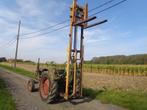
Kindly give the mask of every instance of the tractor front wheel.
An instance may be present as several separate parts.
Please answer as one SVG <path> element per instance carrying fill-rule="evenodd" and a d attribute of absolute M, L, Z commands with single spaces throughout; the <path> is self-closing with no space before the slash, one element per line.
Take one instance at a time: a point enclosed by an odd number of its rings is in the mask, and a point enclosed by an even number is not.
<path fill-rule="evenodd" d="M 32 79 L 30 79 L 27 84 L 27 89 L 31 92 L 33 92 L 35 89 L 35 81 Z"/>

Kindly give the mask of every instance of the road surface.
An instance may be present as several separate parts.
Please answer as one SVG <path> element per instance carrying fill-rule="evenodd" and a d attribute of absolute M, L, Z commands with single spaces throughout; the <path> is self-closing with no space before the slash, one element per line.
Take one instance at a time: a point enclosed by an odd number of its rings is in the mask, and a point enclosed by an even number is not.
<path fill-rule="evenodd" d="M 12 94 L 15 101 L 17 110 L 83 110 L 81 109 L 86 110 L 126 110 L 126 109 L 110 104 L 103 104 L 99 101 L 95 100 L 92 100 L 88 98 L 81 99 L 70 101 L 64 101 L 54 104 L 47 104 L 43 102 L 42 101 L 40 97 L 38 92 L 35 92 L 31 93 L 27 91 L 26 86 L 27 82 L 29 79 L 29 78 L 15 73 L 11 73 L 1 68 L 0 69 L 0 78 L 3 78 L 6 82 L 6 83 Z"/>

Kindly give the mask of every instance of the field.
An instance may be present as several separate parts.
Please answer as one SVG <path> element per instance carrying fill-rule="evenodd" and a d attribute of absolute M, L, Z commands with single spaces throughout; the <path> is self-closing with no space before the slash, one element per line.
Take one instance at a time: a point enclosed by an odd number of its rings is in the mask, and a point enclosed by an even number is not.
<path fill-rule="evenodd" d="M 135 76 L 133 75 L 138 76 L 147 76 L 147 65 L 114 65 L 98 64 L 84 64 L 83 67 L 83 71 L 87 73 L 97 73 L 101 74 L 99 73 L 112 75 L 114 74 L 115 75 L 119 74 L 117 75 L 130 75 Z M 64 69 L 65 68 L 65 64 L 58 64 L 57 63 L 56 68 L 60 68 Z M 53 67 L 50 65 L 48 65 L 48 68 Z"/>
<path fill-rule="evenodd" d="M 130 75 L 135 76 L 133 75 L 138 76 L 147 76 L 147 65 L 108 65 L 104 64 L 106 65 L 92 64 L 85 64 L 83 70 L 84 68 L 84 72 L 96 73 L 100 73 L 104 74 L 106 73 L 114 75 Z"/>
<path fill-rule="evenodd" d="M 145 74 L 147 69 L 147 66 L 141 65 L 93 65 L 92 68 L 92 73 L 91 70 L 91 66 L 89 65 L 84 65 L 84 70 L 83 81 L 84 87 L 93 89 L 97 90 L 106 89 L 115 89 L 132 90 L 137 90 L 146 91 L 147 93 L 147 78 Z M 32 72 L 30 73 L 34 73 L 36 69 L 36 64 L 24 63 L 18 63 L 18 67 L 26 70 Z M 41 65 L 41 68 L 47 67 L 45 68 L 50 68 L 53 66 L 49 65 Z M 56 65 L 56 68 L 64 68 L 64 65 Z M 8 63 L 4 63 L 2 64 L 7 65 L 12 66 L 12 65 Z M 131 71 L 133 72 L 130 72 L 131 68 L 132 69 L 135 69 Z M 142 71 L 140 74 L 139 71 Z M 96 69 L 97 67 L 99 69 Z M 94 67 L 95 69 L 93 69 Z"/>
<path fill-rule="evenodd" d="M 114 75 L 124 75 L 139 76 L 147 76 L 147 65 L 114 65 L 98 64 L 84 64 L 83 67 L 83 71 L 86 73 L 94 73 Z M 23 68 L 28 70 L 28 69 L 33 72 L 36 70 L 36 64 L 30 63 L 18 63 L 18 67 L 19 66 Z M 51 68 L 53 67 L 61 69 L 65 69 L 65 66 L 67 65 L 63 64 L 57 64 L 53 66 L 50 64 L 41 64 L 41 67 L 44 68 Z M 4 64 L 12 66 L 12 64 L 8 63 L 4 63 Z"/>

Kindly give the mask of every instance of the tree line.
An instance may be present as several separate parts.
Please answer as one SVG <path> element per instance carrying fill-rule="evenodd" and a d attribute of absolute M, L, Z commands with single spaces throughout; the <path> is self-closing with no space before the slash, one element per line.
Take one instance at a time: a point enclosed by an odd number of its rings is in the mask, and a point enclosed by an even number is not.
<path fill-rule="evenodd" d="M 130 56 L 122 55 L 109 56 L 103 57 L 93 57 L 92 60 L 88 61 L 85 61 L 85 63 L 90 64 L 90 63 L 97 64 L 134 64 L 138 65 L 143 64 L 147 64 L 147 54 L 139 54 L 137 55 L 128 55 Z"/>

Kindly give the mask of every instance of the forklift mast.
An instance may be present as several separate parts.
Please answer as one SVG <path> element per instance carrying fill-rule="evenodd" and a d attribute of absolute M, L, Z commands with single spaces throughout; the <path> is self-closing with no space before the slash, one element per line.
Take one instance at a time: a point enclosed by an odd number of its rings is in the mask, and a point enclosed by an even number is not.
<path fill-rule="evenodd" d="M 84 23 L 76 25 L 79 22 L 86 20 L 88 17 L 88 7 L 87 3 L 84 7 L 82 7 L 77 4 L 77 0 L 74 0 L 72 5 L 70 9 L 70 32 L 69 37 L 68 52 L 68 56 L 66 70 L 66 76 L 65 99 L 68 99 L 69 97 L 69 77 L 72 73 L 73 79 L 73 89 L 72 96 L 76 96 L 77 94 L 75 93 L 78 93 L 78 95 L 82 96 L 82 75 L 83 69 L 82 71 L 83 63 L 84 48 L 83 41 L 84 38 L 83 33 L 83 27 L 87 26 L 87 23 Z M 76 86 L 77 75 L 79 74 L 80 86 L 80 91 L 77 91 L 76 88 L 77 84 Z M 79 36 L 78 31 L 80 28 L 80 36 Z M 77 38 L 80 37 L 80 41 L 78 41 L 79 39 Z"/>
<path fill-rule="evenodd" d="M 95 23 L 93 24 L 88 25 L 88 21 L 89 22 L 97 18 L 95 17 L 97 16 L 89 17 L 88 14 L 88 4 L 84 5 L 86 6 L 81 6 L 77 4 L 77 0 L 73 0 L 73 3 L 70 9 L 70 30 L 69 37 L 68 52 L 68 56 L 66 68 L 66 82 L 65 93 L 64 97 L 67 101 L 70 97 L 82 97 L 82 80 L 83 70 L 84 52 L 84 46 L 83 42 L 84 38 L 84 30 L 92 27 L 98 25 L 102 24 L 106 22 L 107 22 L 107 20 L 103 20 Z M 69 88 L 69 77 L 72 76 L 73 78 L 73 83 L 72 94 L 69 96 L 69 91 L 72 91 Z M 77 89 L 77 85 L 79 87 L 80 85 L 80 89 Z M 79 81 L 78 85 L 77 82 L 77 81 Z"/>

